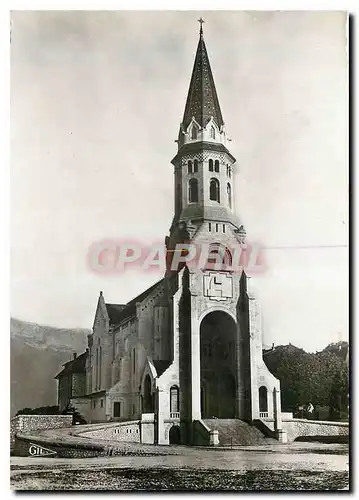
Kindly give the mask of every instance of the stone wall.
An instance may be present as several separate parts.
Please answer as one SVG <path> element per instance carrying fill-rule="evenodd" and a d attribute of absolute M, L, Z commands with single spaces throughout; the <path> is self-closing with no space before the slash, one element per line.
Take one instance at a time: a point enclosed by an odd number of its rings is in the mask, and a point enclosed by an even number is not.
<path fill-rule="evenodd" d="M 11 419 L 10 426 L 10 444 L 12 449 L 15 442 L 15 435 L 20 432 L 22 433 L 34 430 L 51 429 L 70 427 L 72 426 L 72 415 L 17 415 Z"/>
<path fill-rule="evenodd" d="M 70 400 L 72 392 L 72 378 L 71 374 L 65 374 L 58 379 L 58 401 L 59 409 L 60 411 L 64 410 L 67 406 Z"/>
<path fill-rule="evenodd" d="M 110 424 L 105 424 L 102 426 L 95 426 L 93 430 L 87 430 L 83 432 L 76 432 L 76 435 L 88 438 L 92 438 L 101 439 L 112 441 L 133 442 L 140 443 L 140 439 L 141 435 L 140 430 L 140 424 L 138 420 L 137 421 L 125 422 Z"/>
<path fill-rule="evenodd" d="M 141 415 L 141 443 L 150 444 L 154 444 L 155 442 L 155 430 L 154 413 L 147 413 Z"/>
<path fill-rule="evenodd" d="M 101 422 L 106 422 L 107 419 L 106 414 L 106 393 L 101 393 L 103 394 L 94 395 L 90 398 L 89 415 L 88 423 L 92 423 Z"/>
<path fill-rule="evenodd" d="M 82 397 L 72 398 L 70 402 L 72 406 L 74 406 L 85 419 L 89 423 L 106 422 L 107 418 L 106 413 L 106 393 L 102 393 L 92 396 L 91 398 L 87 397 Z"/>
<path fill-rule="evenodd" d="M 344 436 L 349 435 L 349 424 L 345 422 L 316 421 L 300 419 L 292 419 L 288 420 L 283 420 L 282 425 L 283 425 L 283 429 L 287 434 L 289 442 L 294 441 L 296 438 L 304 436 Z"/>
<path fill-rule="evenodd" d="M 82 397 L 71 398 L 70 403 L 80 414 L 87 422 L 90 422 L 91 416 L 91 402 L 90 398 Z"/>

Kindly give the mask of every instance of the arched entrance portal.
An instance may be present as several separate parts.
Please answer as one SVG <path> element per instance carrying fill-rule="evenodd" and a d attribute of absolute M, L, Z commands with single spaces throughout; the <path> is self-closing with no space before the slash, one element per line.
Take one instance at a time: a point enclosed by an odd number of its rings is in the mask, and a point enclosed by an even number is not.
<path fill-rule="evenodd" d="M 227 314 L 221 311 L 214 311 L 206 316 L 202 321 L 200 327 L 201 393 L 201 410 L 202 418 L 209 418 L 213 417 L 222 418 L 236 418 L 236 325 L 233 319 Z"/>

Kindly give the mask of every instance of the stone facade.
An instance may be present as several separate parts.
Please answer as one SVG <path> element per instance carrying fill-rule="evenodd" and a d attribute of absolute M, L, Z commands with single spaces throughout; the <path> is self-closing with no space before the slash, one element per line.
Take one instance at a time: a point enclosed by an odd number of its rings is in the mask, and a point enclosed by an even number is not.
<path fill-rule="evenodd" d="M 178 137 L 178 151 L 173 159 L 175 211 L 169 233 L 165 238 L 167 270 L 163 279 L 126 304 L 108 304 L 100 292 L 93 325 L 93 332 L 88 338 L 88 354 L 86 358 L 86 394 L 73 394 L 71 401 L 89 422 L 110 421 L 140 421 L 142 441 L 166 444 L 173 442 L 218 444 L 218 438 L 201 419 L 210 417 L 242 419 L 250 422 L 264 418 L 274 418 L 276 432 L 282 432 L 279 381 L 269 372 L 262 358 L 262 335 L 260 310 L 253 291 L 252 280 L 242 271 L 232 270 L 235 248 L 246 249 L 245 232 L 234 211 L 235 200 L 234 189 L 235 159 L 227 148 L 227 137 L 203 36 L 201 32 L 186 106 Z M 177 244 L 184 245 L 188 243 L 211 250 L 211 256 L 195 267 L 182 263 L 177 269 L 171 269 Z M 212 261 L 221 258 L 221 269 L 216 269 Z"/>
<path fill-rule="evenodd" d="M 70 405 L 71 398 L 78 397 L 86 395 L 86 374 L 85 367 L 86 365 L 87 351 L 79 356 L 75 352 L 73 355 L 73 359 L 62 366 L 64 366 L 63 370 L 54 377 L 58 380 L 58 400 L 59 410 L 62 411 Z"/>

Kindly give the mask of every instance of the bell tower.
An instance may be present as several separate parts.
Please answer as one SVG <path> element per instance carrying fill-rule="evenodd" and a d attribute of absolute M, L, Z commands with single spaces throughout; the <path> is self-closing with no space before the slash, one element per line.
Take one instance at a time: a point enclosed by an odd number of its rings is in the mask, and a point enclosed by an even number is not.
<path fill-rule="evenodd" d="M 199 39 L 186 102 L 177 140 L 178 151 L 172 161 L 174 168 L 175 210 L 169 234 L 166 238 L 167 256 L 166 282 L 168 286 L 173 323 L 172 348 L 174 362 L 178 367 L 181 432 L 185 437 L 183 441 L 195 444 L 201 441 L 204 435 L 215 444 L 215 434 L 208 435 L 208 429 L 221 433 L 221 429 L 213 429 L 213 416 L 220 420 L 244 421 L 254 422 L 262 418 L 274 418 L 276 430 L 281 429 L 279 382 L 268 370 L 262 359 L 262 334 L 260 309 L 257 303 L 246 264 L 252 248 L 245 240 L 247 234 L 235 214 L 235 187 L 236 160 L 229 150 L 229 142 L 205 43 L 201 18 Z"/>
<path fill-rule="evenodd" d="M 243 242 L 245 231 L 234 214 L 235 203 L 234 188 L 235 159 L 227 147 L 228 139 L 211 68 L 203 35 L 203 20 L 200 19 L 199 39 L 184 112 L 177 139 L 178 151 L 172 162 L 174 166 L 174 183 L 175 199 L 174 216 L 170 230 L 170 235 L 166 239 L 166 246 L 170 253 L 177 243 L 190 242 L 204 225 L 207 230 L 207 240 L 218 239 L 217 232 L 232 234 L 239 242 Z"/>

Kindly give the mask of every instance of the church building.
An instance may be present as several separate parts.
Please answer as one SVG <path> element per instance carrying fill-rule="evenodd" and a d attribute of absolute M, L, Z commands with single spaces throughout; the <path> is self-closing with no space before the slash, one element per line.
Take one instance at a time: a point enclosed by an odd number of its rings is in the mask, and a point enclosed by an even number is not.
<path fill-rule="evenodd" d="M 84 368 L 86 382 L 81 393 L 71 396 L 70 401 L 89 422 L 143 421 L 142 442 L 165 444 L 176 441 L 185 444 L 218 444 L 224 422 L 244 422 L 249 425 L 271 429 L 274 437 L 281 441 L 285 439 L 281 419 L 280 383 L 269 371 L 262 358 L 262 335 L 260 310 L 251 286 L 252 279 L 244 272 L 234 272 L 231 266 L 233 255 L 232 248 L 246 245 L 246 233 L 235 213 L 236 194 L 233 181 L 236 174 L 236 160 L 232 154 L 208 56 L 201 21 L 199 40 L 183 116 L 179 129 L 176 154 L 172 160 L 174 171 L 174 214 L 168 234 L 165 238 L 167 269 L 162 279 L 126 304 L 108 304 L 102 291 L 99 296 L 93 324 L 93 333 L 89 335 Z M 180 269 L 171 270 L 171 263 L 178 244 L 190 244 L 198 246 L 208 245 L 210 257 L 200 266 L 187 266 L 185 262 Z M 223 265 L 219 270 L 213 264 L 220 255 Z"/>

